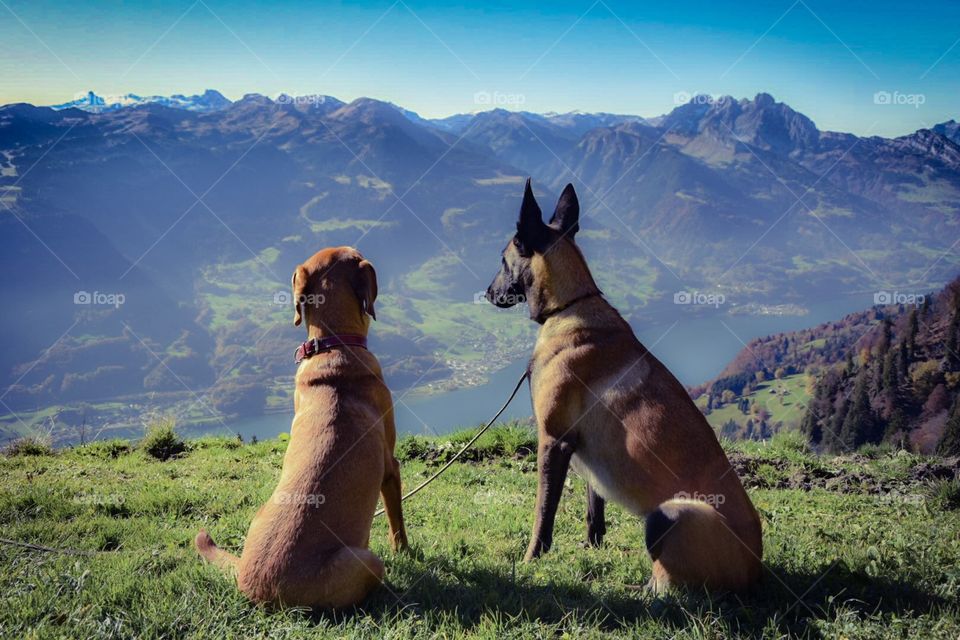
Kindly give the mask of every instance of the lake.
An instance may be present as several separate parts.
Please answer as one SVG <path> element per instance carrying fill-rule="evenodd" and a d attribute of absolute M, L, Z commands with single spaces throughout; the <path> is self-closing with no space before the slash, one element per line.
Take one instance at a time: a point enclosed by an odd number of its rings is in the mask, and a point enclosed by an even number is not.
<path fill-rule="evenodd" d="M 872 301 L 864 295 L 855 295 L 810 305 L 808 316 L 775 316 L 728 315 L 721 310 L 696 312 L 691 307 L 679 307 L 665 311 L 661 320 L 633 328 L 641 342 L 686 385 L 696 385 L 716 376 L 750 340 L 757 337 L 814 326 L 869 307 Z M 491 376 L 487 383 L 476 387 L 429 395 L 411 393 L 394 395 L 397 427 L 400 434 L 438 435 L 462 428 L 484 424 L 505 401 L 528 362 L 524 359 L 515 362 Z M 289 431 L 293 412 L 245 419 L 230 423 L 231 429 L 248 439 L 252 436 L 267 438 Z M 532 414 L 529 388 L 525 385 L 500 419 L 525 418 Z"/>

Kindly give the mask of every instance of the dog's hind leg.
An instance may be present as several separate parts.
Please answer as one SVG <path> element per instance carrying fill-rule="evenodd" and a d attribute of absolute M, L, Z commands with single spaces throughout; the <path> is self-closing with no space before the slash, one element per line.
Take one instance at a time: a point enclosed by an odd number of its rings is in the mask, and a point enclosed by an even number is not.
<path fill-rule="evenodd" d="M 672 586 L 699 588 L 738 590 L 746 589 L 759 578 L 761 570 L 759 553 L 750 549 L 748 542 L 737 535 L 723 516 L 712 506 L 696 500 L 668 500 L 647 516 L 646 523 L 646 545 L 654 562 L 650 587 L 658 592 Z"/>
<path fill-rule="evenodd" d="M 374 589 L 382 583 L 385 571 L 384 565 L 380 558 L 368 549 L 357 547 L 343 547 L 331 552 L 320 560 L 319 566 L 308 572 L 287 576 L 280 582 L 278 597 L 281 604 L 289 606 L 306 606 L 320 608 L 340 608 L 359 604 Z"/>
<path fill-rule="evenodd" d="M 595 547 L 600 547 L 604 536 L 606 532 L 605 519 L 605 499 L 596 492 L 590 484 L 587 484 L 587 512 L 586 516 L 587 530 L 587 545 Z"/>

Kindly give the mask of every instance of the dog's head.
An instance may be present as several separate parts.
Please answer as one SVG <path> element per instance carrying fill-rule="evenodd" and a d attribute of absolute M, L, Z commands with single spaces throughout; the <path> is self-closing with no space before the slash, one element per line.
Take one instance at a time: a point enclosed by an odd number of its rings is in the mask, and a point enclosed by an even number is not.
<path fill-rule="evenodd" d="M 549 223 L 543 223 L 541 210 L 533 194 L 530 178 L 526 183 L 515 234 L 502 252 L 501 268 L 486 291 L 486 298 L 499 308 L 507 308 L 524 301 L 528 304 L 531 318 L 542 323 L 548 315 L 581 295 L 599 292 L 574 241 L 575 235 L 579 229 L 579 203 L 573 184 L 568 184 L 562 192 Z"/>
<path fill-rule="evenodd" d="M 353 247 L 337 247 L 321 250 L 294 270 L 292 278 L 292 297 L 295 310 L 294 325 L 298 326 L 305 320 L 308 327 L 316 327 L 325 334 L 342 333 L 366 334 L 370 318 L 376 319 L 374 304 L 377 294 L 377 279 L 374 267 Z"/>

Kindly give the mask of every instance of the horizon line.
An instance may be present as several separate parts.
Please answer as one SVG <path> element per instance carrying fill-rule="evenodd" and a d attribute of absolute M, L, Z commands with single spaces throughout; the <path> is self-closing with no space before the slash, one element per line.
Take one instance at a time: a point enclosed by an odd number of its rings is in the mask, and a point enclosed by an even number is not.
<path fill-rule="evenodd" d="M 441 121 L 458 116 L 472 116 L 497 111 L 546 117 L 576 114 L 589 115 L 608 115 L 638 118 L 648 122 L 667 116 L 678 108 L 691 104 L 698 98 L 706 99 L 705 104 L 711 105 L 729 100 L 740 102 L 754 101 L 761 96 L 768 96 L 777 104 L 783 104 L 795 112 L 811 120 L 819 132 L 851 135 L 861 138 L 893 139 L 910 135 L 923 130 L 932 130 L 934 126 L 958 122 L 954 117 L 930 126 L 922 126 L 893 137 L 877 135 L 862 135 L 847 131 L 820 129 L 809 115 L 795 109 L 787 103 L 778 101 L 772 94 L 761 90 L 753 98 L 745 97 L 738 98 L 731 94 L 722 94 L 678 92 L 675 96 L 686 95 L 687 101 L 677 102 L 672 110 L 651 116 L 613 111 L 590 111 L 575 109 L 568 111 L 533 111 L 509 107 L 512 105 L 494 105 L 488 109 L 478 109 L 474 111 L 459 111 L 436 117 L 424 117 L 419 112 L 388 100 L 362 95 L 347 101 L 330 94 L 318 93 L 289 94 L 282 91 L 273 96 L 254 91 L 245 93 L 238 98 L 231 98 L 218 89 L 207 88 L 200 93 L 171 93 L 167 94 L 153 93 L 98 93 L 93 90 L 74 94 L 74 99 L 63 103 L 38 105 L 31 102 L 11 102 L 0 105 L 0 108 L 22 104 L 37 108 L 48 108 L 59 111 L 69 108 L 80 108 L 62 106 L 79 100 L 92 94 L 100 98 L 119 98 L 131 96 L 142 99 L 155 97 L 168 98 L 178 96 L 186 98 L 202 96 L 213 91 L 234 105 L 249 97 L 262 97 L 276 104 L 284 104 L 279 99 L 285 96 L 295 102 L 301 99 L 322 97 L 336 100 L 347 106 L 362 100 L 370 100 L 391 106 L 399 110 L 408 112 L 427 122 Z M 142 105 L 122 105 L 119 109 L 140 107 Z M 173 109 L 177 107 L 162 104 L 157 106 Z M 118 102 L 104 102 L 107 107 Z M 474 95 L 492 93 L 482 91 Z"/>

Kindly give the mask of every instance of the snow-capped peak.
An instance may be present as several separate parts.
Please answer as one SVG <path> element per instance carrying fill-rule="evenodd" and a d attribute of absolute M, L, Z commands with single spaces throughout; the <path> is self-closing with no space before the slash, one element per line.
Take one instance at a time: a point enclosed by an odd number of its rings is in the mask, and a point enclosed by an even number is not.
<path fill-rule="evenodd" d="M 91 91 L 77 95 L 72 101 L 50 107 L 56 110 L 75 108 L 90 112 L 97 113 L 128 107 L 149 104 L 160 104 L 168 107 L 200 112 L 215 111 L 229 106 L 232 102 L 215 90 L 208 89 L 203 94 L 190 96 L 178 94 L 170 96 L 151 96 L 143 97 L 130 93 L 119 95 L 109 95 L 101 96 Z"/>

